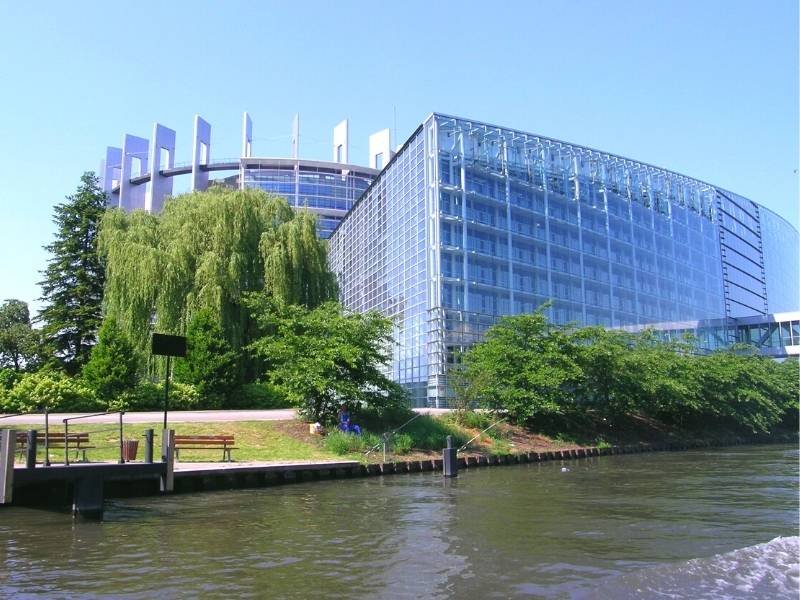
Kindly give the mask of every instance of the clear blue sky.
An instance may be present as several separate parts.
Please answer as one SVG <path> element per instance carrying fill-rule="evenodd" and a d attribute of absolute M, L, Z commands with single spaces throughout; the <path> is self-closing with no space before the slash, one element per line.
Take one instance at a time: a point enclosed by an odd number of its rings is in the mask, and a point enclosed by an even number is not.
<path fill-rule="evenodd" d="M 594 147 L 675 170 L 735 191 L 772 209 L 798 226 L 798 9 L 795 0 L 543 1 L 261 2 L 0 2 L 0 299 L 14 297 L 30 302 L 40 295 L 37 282 L 48 255 L 40 247 L 52 240 L 52 206 L 74 190 L 83 171 L 96 170 L 107 145 L 120 145 L 123 132 L 149 137 L 155 120 L 177 130 L 176 162 L 189 161 L 192 117 L 197 112 L 212 124 L 212 157 L 239 156 L 241 112 L 247 109 L 254 119 L 254 154 L 267 156 L 288 155 L 292 114 L 301 113 L 301 154 L 308 158 L 329 158 L 331 129 L 341 118 L 350 118 L 351 162 L 366 163 L 368 133 L 395 125 L 401 143 L 428 113 L 438 111 L 504 125 Z"/>

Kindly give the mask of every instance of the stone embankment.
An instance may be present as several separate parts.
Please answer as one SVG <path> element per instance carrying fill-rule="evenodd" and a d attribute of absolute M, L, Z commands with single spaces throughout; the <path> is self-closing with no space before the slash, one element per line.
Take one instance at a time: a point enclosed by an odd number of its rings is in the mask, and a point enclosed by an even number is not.
<path fill-rule="evenodd" d="M 332 461 L 293 463 L 175 463 L 173 493 L 193 493 L 217 490 L 245 489 L 307 481 L 364 477 L 423 472 L 442 472 L 443 459 L 430 459 L 402 460 L 380 463 L 364 464 L 354 461 Z M 467 471 L 482 467 L 556 461 L 569 461 L 606 456 L 661 451 L 676 451 L 747 444 L 782 443 L 797 443 L 797 434 L 788 434 L 745 438 L 724 438 L 664 443 L 644 443 L 598 447 L 576 447 L 563 449 L 490 456 L 465 453 L 457 458 L 458 469 Z M 13 503 L 17 505 L 58 504 L 66 502 L 71 495 L 69 484 L 64 482 L 45 482 L 16 491 Z M 161 494 L 158 475 L 136 479 L 117 477 L 105 482 L 105 498 L 120 498 L 157 495 Z M 35 470 L 45 472 L 47 468 Z"/>
<path fill-rule="evenodd" d="M 251 488 L 314 480 L 363 477 L 396 474 L 443 471 L 443 459 L 426 459 L 422 460 L 400 460 L 382 463 L 364 464 L 354 462 L 331 465 L 322 463 L 289 464 L 266 466 L 230 464 L 224 467 L 195 469 L 187 463 L 175 472 L 175 493 L 186 493 L 215 490 Z M 759 438 L 731 438 L 663 443 L 644 443 L 598 447 L 581 447 L 549 451 L 520 453 L 496 456 L 465 455 L 458 458 L 458 468 L 466 470 L 483 467 L 555 461 L 567 461 L 604 456 L 663 451 L 679 451 L 693 449 L 760 443 L 792 443 L 797 441 L 797 435 L 786 434 Z M 137 490 L 124 486 L 109 492 L 113 497 L 158 494 L 158 489 L 145 490 L 140 483 Z"/>

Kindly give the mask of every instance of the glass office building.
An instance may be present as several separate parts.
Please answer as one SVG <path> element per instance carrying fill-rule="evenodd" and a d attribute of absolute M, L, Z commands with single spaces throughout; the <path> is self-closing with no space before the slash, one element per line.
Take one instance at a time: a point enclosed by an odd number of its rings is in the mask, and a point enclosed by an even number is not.
<path fill-rule="evenodd" d="M 299 152 L 300 131 L 299 114 L 294 117 L 291 141 L 291 158 L 261 158 L 253 156 L 253 121 L 245 111 L 242 116 L 241 155 L 236 158 L 212 159 L 211 125 L 197 114 L 194 119 L 191 162 L 175 164 L 176 132 L 158 123 L 154 124 L 151 140 L 125 133 L 121 147 L 107 147 L 105 159 L 101 164 L 102 187 L 108 198 L 109 205 L 128 210 L 142 210 L 159 213 L 164 203 L 172 194 L 174 176 L 190 176 L 190 191 L 205 191 L 210 184 L 236 189 L 255 188 L 284 197 L 295 208 L 308 210 L 317 216 L 319 237 L 327 238 L 378 174 L 380 158 L 390 155 L 391 137 L 388 128 L 369 136 L 369 167 L 349 164 L 349 121 L 343 120 L 333 128 L 332 161 L 301 159 Z M 212 181 L 211 173 L 231 173 Z"/>
<path fill-rule="evenodd" d="M 379 171 L 368 168 L 329 162 L 294 159 L 242 159 L 239 178 L 242 187 L 259 189 L 282 196 L 294 207 L 307 209 L 317 215 L 317 227 L 320 237 L 327 238 L 374 179 Z"/>
<path fill-rule="evenodd" d="M 343 304 L 354 311 L 375 309 L 394 319 L 396 343 L 391 376 L 409 389 L 416 405 L 444 406 L 448 396 L 447 369 L 455 353 L 476 342 L 499 316 L 531 312 L 550 300 L 549 315 L 554 322 L 632 328 L 654 325 L 670 330 L 695 330 L 707 348 L 736 342 L 736 328 L 717 325 L 730 319 L 798 309 L 798 232 L 787 222 L 754 202 L 701 181 L 640 162 L 537 135 L 434 113 L 419 127 L 361 197 L 330 238 L 330 262 L 339 279 Z"/>

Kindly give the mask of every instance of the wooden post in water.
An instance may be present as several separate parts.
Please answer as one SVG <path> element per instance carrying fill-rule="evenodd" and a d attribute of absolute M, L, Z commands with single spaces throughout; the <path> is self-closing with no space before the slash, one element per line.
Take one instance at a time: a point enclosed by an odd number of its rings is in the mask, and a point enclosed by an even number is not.
<path fill-rule="evenodd" d="M 26 468 L 35 468 L 36 463 L 37 445 L 37 430 L 28 430 L 27 435 L 26 458 Z"/>
<path fill-rule="evenodd" d="M 12 503 L 13 493 L 14 462 L 16 439 L 16 430 L 9 429 L 4 431 L 0 431 L 0 504 L 8 504 Z"/>
<path fill-rule="evenodd" d="M 154 429 L 146 429 L 144 433 L 145 440 L 145 444 L 144 463 L 153 463 L 153 453 Z"/>
<path fill-rule="evenodd" d="M 457 449 L 452 446 L 452 436 L 448 435 L 447 438 L 447 447 L 443 449 L 443 473 L 444 477 L 457 477 L 458 472 Z"/>
<path fill-rule="evenodd" d="M 174 466 L 175 444 L 175 434 L 174 430 L 170 430 L 164 429 L 162 433 L 162 460 L 165 464 L 165 471 L 160 480 L 160 490 L 164 493 L 168 493 L 174 491 Z"/>
<path fill-rule="evenodd" d="M 79 517 L 90 520 L 101 520 L 103 516 L 104 490 L 104 482 L 102 476 L 88 476 L 79 478 L 75 481 L 73 489 L 73 518 Z"/>

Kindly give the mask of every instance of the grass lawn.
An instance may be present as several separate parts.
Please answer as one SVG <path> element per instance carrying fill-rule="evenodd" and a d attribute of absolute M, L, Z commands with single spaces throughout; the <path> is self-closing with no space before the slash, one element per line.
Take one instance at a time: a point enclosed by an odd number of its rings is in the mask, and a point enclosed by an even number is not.
<path fill-rule="evenodd" d="M 231 452 L 235 462 L 260 461 L 291 461 L 338 460 L 342 458 L 324 450 L 320 441 L 316 442 L 307 432 L 307 425 L 290 421 L 256 421 L 252 422 L 206 423 L 177 423 L 170 426 L 179 435 L 235 435 L 235 449 Z M 70 426 L 70 433 L 90 433 L 90 446 L 96 447 L 87 451 L 87 459 L 92 462 L 115 461 L 119 459 L 119 430 L 117 425 L 107 424 L 81 424 L 75 423 Z M 140 441 L 137 460 L 144 460 L 144 430 L 155 429 L 154 456 L 157 461 L 160 454 L 160 439 L 161 423 L 124 425 L 123 439 L 136 439 Z M 222 460 L 222 449 L 216 450 L 181 450 L 180 462 L 214 462 Z M 64 450 L 52 448 L 50 452 L 51 462 L 64 462 Z M 42 426 L 14 425 L 17 432 L 32 429 L 44 430 Z M 51 432 L 63 432 L 63 425 L 50 427 Z M 298 425 L 301 431 L 305 428 L 307 441 L 297 434 Z M 44 457 L 43 446 L 38 451 L 39 461 Z M 24 456 L 17 455 L 17 462 L 24 462 Z M 70 461 L 75 460 L 75 454 L 71 452 Z"/>
<path fill-rule="evenodd" d="M 362 462 L 381 462 L 383 457 L 381 448 L 365 456 L 365 450 L 380 440 L 378 431 L 367 432 L 360 438 L 340 439 L 338 445 L 326 442 L 326 437 L 309 434 L 308 424 L 298 421 L 249 421 L 251 422 L 177 423 L 170 425 L 178 435 L 234 435 L 236 450 L 231 451 L 234 462 L 264 461 L 271 462 L 338 460 L 354 460 Z M 475 437 L 462 455 L 501 455 L 519 452 L 551 450 L 585 445 L 586 441 L 544 435 L 505 423 L 496 423 L 496 417 L 475 413 L 468 413 L 458 418 L 453 414 L 441 417 L 421 416 L 400 432 L 406 437 L 404 447 L 398 442 L 398 451 L 387 456 L 388 461 L 399 460 L 440 458 L 446 435 L 453 435 L 457 447 Z M 83 424 L 76 422 L 70 426 L 70 433 L 89 433 L 91 450 L 86 451 L 90 462 L 117 461 L 119 457 L 119 430 L 116 424 Z M 124 425 L 123 440 L 139 439 L 137 461 L 144 458 L 144 430 L 155 430 L 154 456 L 157 461 L 160 456 L 160 423 Z M 181 450 L 180 463 L 222 461 L 222 449 L 209 450 Z M 50 448 L 51 462 L 64 462 L 64 448 Z M 43 430 L 43 426 L 15 425 L 17 432 L 33 428 Z M 51 425 L 51 432 L 63 432 L 63 424 Z M 43 446 L 38 453 L 40 462 L 44 457 Z M 17 462 L 24 462 L 25 457 L 18 453 Z M 479 433 L 491 425 L 490 429 L 479 436 Z M 75 461 L 75 453 L 71 452 L 70 460 Z"/>

